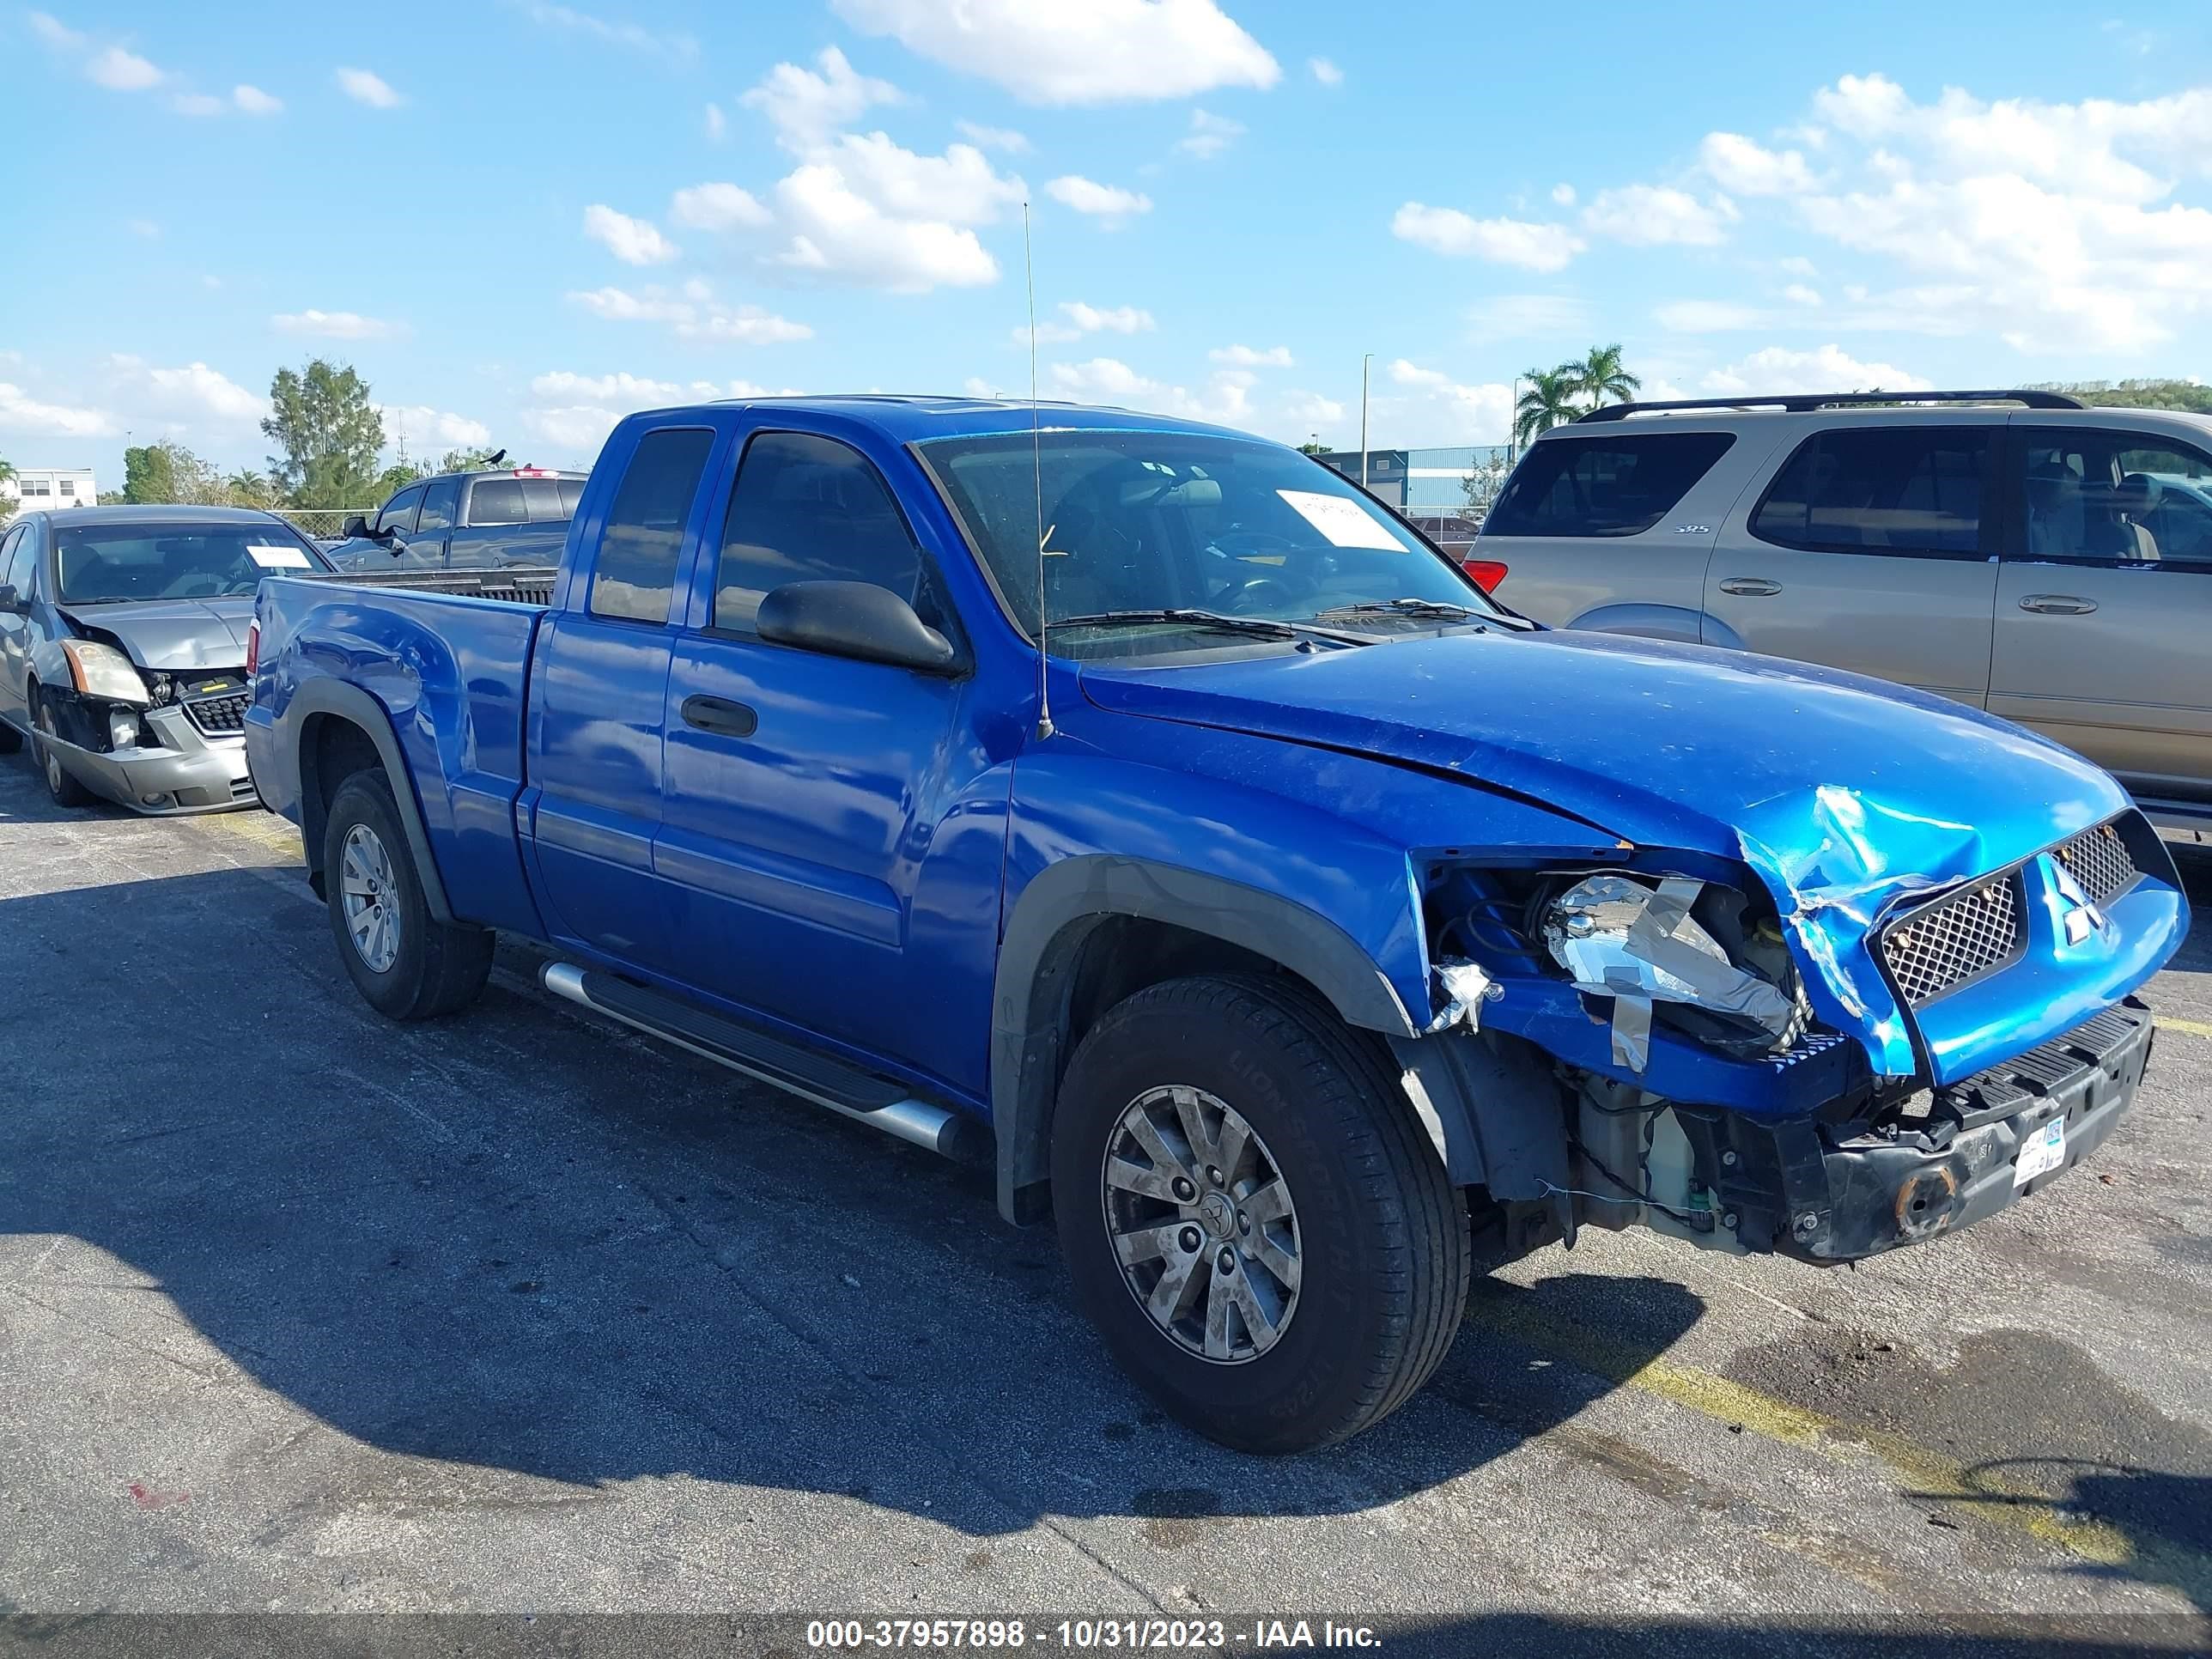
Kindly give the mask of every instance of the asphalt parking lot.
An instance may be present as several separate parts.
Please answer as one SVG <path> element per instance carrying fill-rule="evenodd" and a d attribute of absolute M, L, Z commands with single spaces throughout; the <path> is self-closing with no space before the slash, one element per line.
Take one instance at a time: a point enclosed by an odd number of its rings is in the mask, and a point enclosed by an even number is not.
<path fill-rule="evenodd" d="M 1066 1302 L 1052 1238 L 1000 1223 L 985 1179 L 612 1029 L 535 991 L 527 957 L 508 957 L 478 1008 L 435 1026 L 390 1025 L 353 993 L 284 825 L 259 813 L 170 823 L 53 810 L 21 755 L 0 770 L 0 1613 L 49 1620 L 93 1611 L 821 1612 L 1364 1615 L 1451 1640 L 1616 1626 L 1646 1650 L 1709 1650 L 1729 1632 L 1838 1630 L 1854 1621 L 2194 1648 L 2212 1628 L 2212 921 L 2152 989 L 2161 1024 L 2147 1096 L 2108 1147 L 2072 1180 L 1959 1237 L 1843 1271 L 1714 1257 L 1634 1234 L 1541 1253 L 1480 1285 L 1462 1339 L 1427 1392 L 1375 1433 L 1328 1455 L 1267 1463 L 1220 1451 L 1168 1424 L 1111 1370 Z M 2183 849 L 2201 915 L 2212 915 L 2212 849 Z"/>

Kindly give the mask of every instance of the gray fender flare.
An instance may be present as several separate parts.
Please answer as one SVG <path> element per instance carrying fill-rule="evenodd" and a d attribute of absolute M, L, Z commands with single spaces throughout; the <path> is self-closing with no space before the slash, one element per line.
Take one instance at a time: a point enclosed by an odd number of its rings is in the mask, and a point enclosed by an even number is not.
<path fill-rule="evenodd" d="M 426 905 L 434 920 L 443 924 L 455 921 L 424 825 L 410 771 L 400 748 L 390 711 L 366 690 L 342 680 L 316 678 L 298 687 L 287 707 L 284 761 L 300 781 L 302 839 L 311 874 L 321 875 L 320 781 L 312 775 L 312 751 L 303 751 L 303 738 L 317 716 L 339 717 L 364 732 L 376 750 L 391 787 L 414 863 L 422 880 Z"/>
<path fill-rule="evenodd" d="M 1068 1006 L 1080 944 L 1095 926 L 1117 916 L 1158 921 L 1216 938 L 1267 957 L 1311 983 L 1348 1024 L 1409 1039 L 1417 1030 L 1390 982 L 1367 952 L 1335 923 L 1289 899 L 1222 878 L 1134 858 L 1085 854 L 1055 862 L 1035 877 L 1023 891 L 1002 934 L 994 982 L 991 1060 L 991 1091 L 1000 1208 L 1008 1221 L 1030 1219 L 1034 1207 L 1024 1194 L 1041 1190 L 1048 1180 L 1051 1122 Z"/>
<path fill-rule="evenodd" d="M 1570 620 L 1565 626 L 1577 629 L 1605 632 L 1694 644 L 1721 644 L 1741 649 L 1741 641 L 1732 635 L 1726 640 L 1705 638 L 1705 631 L 1722 627 L 1698 608 L 1638 602 L 1625 602 L 1600 605 Z"/>

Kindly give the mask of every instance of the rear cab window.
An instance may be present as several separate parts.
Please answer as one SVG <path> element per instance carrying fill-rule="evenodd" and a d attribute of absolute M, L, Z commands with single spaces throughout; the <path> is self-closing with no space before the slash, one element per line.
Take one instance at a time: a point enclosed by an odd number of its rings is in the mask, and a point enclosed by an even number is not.
<path fill-rule="evenodd" d="M 469 507 L 469 521 L 471 526 L 497 526 L 526 523 L 531 516 L 525 498 L 521 481 L 512 477 L 480 477 L 474 482 L 471 493 Z"/>
<path fill-rule="evenodd" d="M 651 430 L 642 437 L 625 471 L 602 529 L 592 576 L 588 609 L 593 617 L 663 625 L 667 623 L 685 528 L 714 439 L 711 428 L 673 428 Z"/>
<path fill-rule="evenodd" d="M 1971 558 L 1983 555 L 1984 503 L 1991 500 L 1999 426 L 1897 424 L 1878 427 L 1828 428 L 1805 439 L 1778 472 L 1748 518 L 1750 534 L 1769 544 L 1802 550 Z"/>
<path fill-rule="evenodd" d="M 1488 514 L 1482 529 L 1485 536 L 1614 538 L 1641 534 L 1655 526 L 1734 445 L 1733 434 L 1712 432 L 1613 431 L 1600 435 L 1549 439 L 1533 444 Z"/>

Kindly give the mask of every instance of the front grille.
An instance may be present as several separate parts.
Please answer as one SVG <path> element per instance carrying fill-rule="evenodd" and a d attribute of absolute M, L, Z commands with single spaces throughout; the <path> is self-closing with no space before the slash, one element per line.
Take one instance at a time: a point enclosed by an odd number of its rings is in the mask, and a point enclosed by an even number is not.
<path fill-rule="evenodd" d="M 2141 873 L 2115 823 L 2109 822 L 2069 840 L 2057 849 L 2055 856 L 2093 903 L 2103 905 L 2135 884 Z"/>
<path fill-rule="evenodd" d="M 2013 959 L 2022 945 L 2016 875 L 2009 873 L 1978 882 L 1947 897 L 1907 915 L 1890 925 L 1881 938 L 1884 957 L 1908 1006 L 1921 1005 Z"/>
<path fill-rule="evenodd" d="M 203 733 L 216 736 L 236 735 L 242 732 L 245 715 L 252 700 L 250 693 L 241 692 L 227 696 L 185 702 L 182 707 L 193 725 Z"/>

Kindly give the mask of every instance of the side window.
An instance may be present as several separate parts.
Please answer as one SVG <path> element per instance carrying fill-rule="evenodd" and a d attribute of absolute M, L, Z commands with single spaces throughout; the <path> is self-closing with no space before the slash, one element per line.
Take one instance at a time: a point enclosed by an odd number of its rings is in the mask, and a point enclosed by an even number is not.
<path fill-rule="evenodd" d="M 388 503 L 379 515 L 375 527 L 380 532 L 394 531 L 403 533 L 410 533 L 415 530 L 416 514 L 424 493 L 423 488 L 418 484 L 403 490 Z"/>
<path fill-rule="evenodd" d="M 18 526 L 0 542 L 0 582 L 15 586 L 20 599 L 28 599 L 36 546 L 27 526 Z"/>
<path fill-rule="evenodd" d="M 429 482 L 423 497 L 417 528 L 420 532 L 447 529 L 454 525 L 458 514 L 460 479 L 449 477 Z"/>
<path fill-rule="evenodd" d="M 526 523 L 529 520 L 520 481 L 509 477 L 479 477 L 475 483 L 470 498 L 469 520 L 472 526 Z"/>
<path fill-rule="evenodd" d="M 525 510 L 531 522 L 550 522 L 560 520 L 569 516 L 562 507 L 554 480 L 543 478 L 520 480 Z"/>
<path fill-rule="evenodd" d="M 1488 514 L 1483 533 L 1499 536 L 1615 537 L 1638 534 L 1653 527 L 1734 444 L 1730 434 L 1643 432 L 1548 440 L 1532 445 Z"/>
<path fill-rule="evenodd" d="M 602 531 L 588 605 L 595 616 L 658 623 L 666 623 L 685 523 L 714 438 L 712 430 L 684 428 L 656 429 L 644 435 L 624 474 Z"/>
<path fill-rule="evenodd" d="M 2191 447 L 2159 434 L 2121 430 L 2019 428 L 2024 465 L 2021 543 L 2030 556 L 2081 558 L 2121 563 L 2172 561 L 2212 563 L 2212 461 Z"/>
<path fill-rule="evenodd" d="M 711 626 L 750 630 L 765 593 L 788 582 L 812 580 L 858 580 L 885 587 L 925 612 L 922 557 L 884 482 L 864 456 L 842 442 L 805 434 L 764 431 L 746 446 L 734 486 L 720 550 Z"/>
<path fill-rule="evenodd" d="M 1972 555 L 1979 550 L 1983 501 L 1996 428 L 1913 426 L 1830 430 L 1805 440 L 1776 477 L 1749 520 L 1750 532 L 1762 540 L 1792 548 L 1843 552 Z"/>
<path fill-rule="evenodd" d="M 581 493 L 584 480 L 570 478 L 561 478 L 555 481 L 562 519 L 569 520 L 574 518 Z"/>

